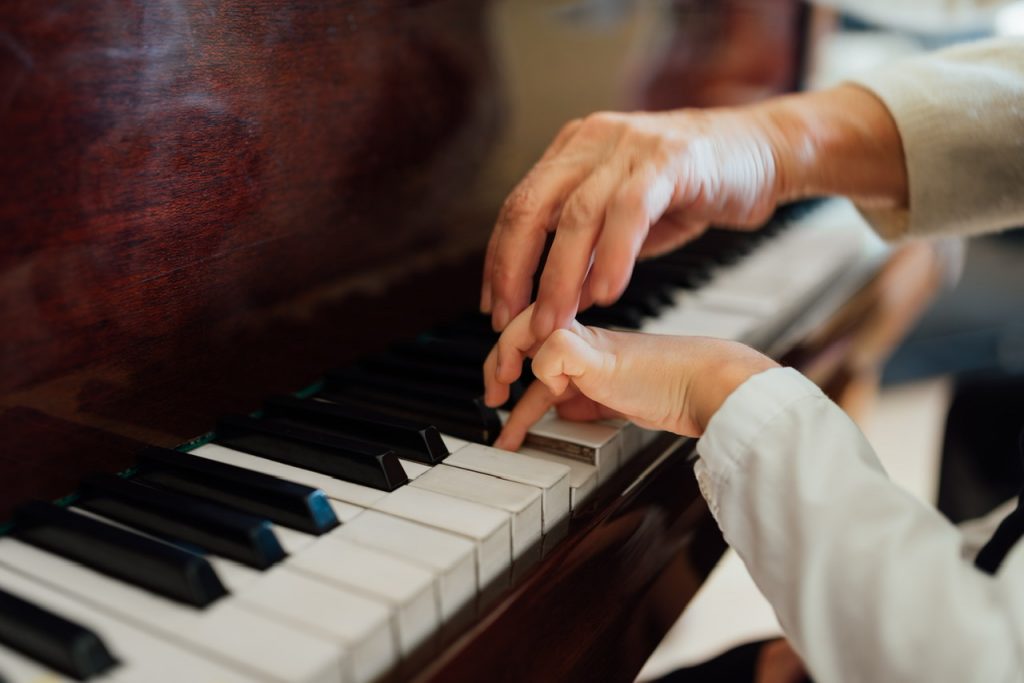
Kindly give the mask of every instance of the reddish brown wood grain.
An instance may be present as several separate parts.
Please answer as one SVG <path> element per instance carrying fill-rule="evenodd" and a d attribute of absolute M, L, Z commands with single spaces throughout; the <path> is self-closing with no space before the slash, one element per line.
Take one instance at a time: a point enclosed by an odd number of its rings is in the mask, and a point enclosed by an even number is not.
<path fill-rule="evenodd" d="M 4 0 L 0 13 L 0 522 L 21 499 L 69 494 L 85 471 L 123 469 L 141 442 L 173 446 L 207 431 L 221 413 L 253 410 L 266 395 L 306 386 L 328 369 L 475 305 L 480 253 L 500 201 L 528 165 L 508 150 L 539 152 L 565 118 L 597 110 L 733 104 L 793 87 L 798 76 L 800 16 L 796 0 L 676 0 L 666 3 L 529 0 Z M 630 680 L 721 553 L 722 543 L 698 495 L 683 453 L 665 462 L 645 484 L 621 499 L 617 494 L 650 458 L 648 453 L 606 487 L 595 505 L 575 521 L 569 539 L 422 674 L 423 680 Z M 616 78 L 604 100 L 587 99 L 579 82 L 559 83 L 552 102 L 515 101 L 515 55 L 535 49 L 540 26 L 568 39 L 544 47 L 556 62 L 587 64 L 599 37 L 611 46 L 630 29 L 631 12 L 664 9 L 652 52 L 634 63 L 582 72 L 583 80 Z M 511 15 L 520 33 L 494 21 Z"/>
<path fill-rule="evenodd" d="M 634 108 L 646 83 L 659 83 L 658 106 L 711 103 L 733 83 L 773 91 L 793 83 L 795 53 L 778 47 L 795 41 L 790 0 L 682 0 L 670 6 L 536 0 L 328 0 L 321 2 L 262 0 L 7 0 L 0 10 L 0 408 L 28 408 L 57 421 L 167 446 L 204 433 L 223 410 L 250 410 L 268 393 L 298 389 L 331 366 L 474 306 L 481 248 L 501 199 L 529 162 L 505 163 L 508 148 L 540 150 L 563 119 L 545 118 L 548 108 L 578 116 L 596 108 Z M 576 68 L 574 79 L 627 79 L 602 86 L 607 99 L 590 99 L 574 80 L 557 89 L 559 101 L 515 102 L 509 71 L 539 36 L 531 27 L 551 29 L 550 59 Z M 587 72 L 578 48 L 618 50 L 636 14 L 658 6 L 668 49 L 615 74 Z M 32 430 L 13 424 L 1 435 L 4 458 L 50 461 L 49 442 L 26 452 Z M 15 481 L 0 470 L 0 519 L 22 497 L 52 495 L 50 482 Z M 76 456 L 101 468 L 110 464 L 85 448 Z M 547 63 L 530 78 L 545 79 Z"/>
<path fill-rule="evenodd" d="M 494 110 L 481 95 L 491 81 L 480 26 L 482 4 L 474 1 L 435 3 L 424 13 L 404 2 L 295 3 L 202 2 L 25 3 L 5 3 L 0 12 L 5 81 L 0 87 L 0 158 L 4 158 L 0 211 L 5 239 L 0 258 L 0 294 L 6 327 L 0 387 L 10 390 L 146 345 L 148 356 L 171 355 L 188 328 L 217 326 L 242 312 L 262 309 L 345 273 L 364 270 L 418 245 L 437 243 L 458 234 L 459 225 L 437 232 L 437 220 L 459 199 L 435 179 L 440 174 L 453 184 L 471 178 L 495 129 Z"/>
<path fill-rule="evenodd" d="M 70 494 L 84 473 L 124 469 L 141 443 L 173 446 L 207 431 L 221 413 L 252 410 L 268 394 L 297 389 L 319 378 L 324 370 L 473 307 L 481 252 L 499 202 L 565 118 L 603 109 L 715 104 L 789 88 L 795 79 L 797 25 L 790 21 L 795 0 L 682 0 L 672 4 L 537 0 L 96 0 L 8 0 L 0 4 L 0 523 L 21 500 Z M 722 549 L 681 456 L 626 499 L 608 486 L 600 503 L 575 522 L 571 538 L 423 675 L 431 680 L 594 680 L 630 680 Z M 575 80 L 557 84 L 558 101 L 515 101 L 515 56 L 534 48 L 540 27 L 557 36 L 546 48 L 556 62 L 584 68 L 577 79 L 623 78 L 600 89 L 609 96 L 595 99 Z M 620 45 L 635 11 L 665 11 L 658 28 L 670 48 L 624 68 L 595 72 L 578 48 L 589 46 L 592 58 Z M 529 77 L 546 78 L 547 63 Z"/>

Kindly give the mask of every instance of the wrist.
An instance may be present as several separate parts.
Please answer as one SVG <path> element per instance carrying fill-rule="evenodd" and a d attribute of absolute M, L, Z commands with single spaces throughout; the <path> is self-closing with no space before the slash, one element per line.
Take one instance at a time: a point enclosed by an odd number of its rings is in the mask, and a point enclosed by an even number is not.
<path fill-rule="evenodd" d="M 825 195 L 843 195 L 868 206 L 891 208 L 907 207 L 907 178 L 901 138 L 896 124 L 884 103 L 869 91 L 854 85 L 842 85 L 828 90 L 777 98 L 755 106 L 774 154 L 778 170 L 777 195 L 780 202 Z"/>
<path fill-rule="evenodd" d="M 700 388 L 701 396 L 690 401 L 692 413 L 690 418 L 702 435 L 715 413 L 717 413 L 728 397 L 750 378 L 767 370 L 780 367 L 775 361 L 747 347 L 742 347 L 742 352 L 732 354 L 706 366 L 700 377 L 696 378 L 695 386 Z"/>

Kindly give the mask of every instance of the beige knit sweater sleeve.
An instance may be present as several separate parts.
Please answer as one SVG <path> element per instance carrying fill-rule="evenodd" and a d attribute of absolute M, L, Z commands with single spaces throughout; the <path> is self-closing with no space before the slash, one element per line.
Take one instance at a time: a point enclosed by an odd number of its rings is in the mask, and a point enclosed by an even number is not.
<path fill-rule="evenodd" d="M 909 183 L 909 206 L 907 210 L 862 209 L 864 214 L 884 237 L 963 235 L 991 232 L 1024 225 L 1024 38 L 1007 38 L 975 42 L 923 56 L 858 77 L 852 81 L 876 94 L 888 107 L 898 127 L 903 142 Z"/>

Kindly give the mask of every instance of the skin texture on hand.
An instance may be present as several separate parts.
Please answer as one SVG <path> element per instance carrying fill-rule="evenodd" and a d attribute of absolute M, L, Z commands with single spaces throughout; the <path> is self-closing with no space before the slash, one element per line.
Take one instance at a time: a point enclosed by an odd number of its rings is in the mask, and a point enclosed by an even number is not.
<path fill-rule="evenodd" d="M 637 257 L 661 254 L 697 236 L 711 223 L 752 228 L 766 220 L 776 203 L 778 175 L 773 150 L 762 128 L 770 123 L 765 117 L 725 110 L 687 110 L 678 112 L 625 114 L 599 113 L 566 125 L 540 160 L 505 201 L 487 249 L 481 308 L 492 311 L 495 328 L 500 330 L 529 303 L 532 280 L 549 230 L 556 229 L 546 268 L 541 277 L 534 326 L 538 339 L 570 323 L 581 304 L 614 302 L 627 284 Z"/>
<path fill-rule="evenodd" d="M 537 379 L 517 403 L 496 445 L 513 451 L 520 446 L 529 427 L 555 404 L 562 416 L 572 419 L 593 419 L 607 417 L 627 417 L 642 426 L 689 436 L 701 436 L 709 420 L 729 395 L 748 378 L 778 364 L 746 346 L 730 341 L 699 337 L 681 337 L 617 332 L 583 326 L 573 321 L 568 329 L 559 329 L 538 344 L 531 328 L 532 305 L 511 322 L 484 363 L 485 399 L 492 407 L 507 401 L 509 386 L 520 374 L 524 358 L 533 357 L 532 370 Z"/>
<path fill-rule="evenodd" d="M 868 206 L 906 207 L 908 185 L 899 132 L 884 105 L 871 93 L 851 84 L 829 90 L 774 99 L 749 107 L 636 114 L 599 113 L 566 124 L 539 161 L 508 197 L 501 211 L 486 252 L 480 309 L 491 312 L 495 329 L 501 330 L 529 304 L 532 282 L 549 231 L 556 233 L 541 280 L 532 325 L 537 339 L 545 339 L 554 329 L 568 327 L 579 308 L 616 301 L 628 282 L 636 258 L 668 252 L 699 235 L 709 224 L 752 229 L 765 221 L 778 203 L 810 196 L 837 194 L 849 196 Z"/>

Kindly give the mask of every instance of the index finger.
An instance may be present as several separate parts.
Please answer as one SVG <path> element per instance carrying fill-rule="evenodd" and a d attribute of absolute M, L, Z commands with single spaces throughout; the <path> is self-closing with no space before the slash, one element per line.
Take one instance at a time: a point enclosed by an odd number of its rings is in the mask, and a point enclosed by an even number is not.
<path fill-rule="evenodd" d="M 560 160 L 556 157 L 539 163 L 520 183 L 503 204 L 492 239 L 493 249 L 489 249 L 490 271 L 484 282 L 484 290 L 491 293 L 492 324 L 499 332 L 529 304 L 533 281 L 549 230 L 565 199 L 589 171 L 586 167 L 572 161 Z"/>
<path fill-rule="evenodd" d="M 559 401 L 542 382 L 533 381 L 510 412 L 509 416 L 498 438 L 494 443 L 495 447 L 507 450 L 516 450 L 522 445 L 529 429 L 547 413 L 549 409 Z"/>
<path fill-rule="evenodd" d="M 522 365 L 528 355 L 538 345 L 531 329 L 531 321 L 534 308 L 531 304 L 508 324 L 489 354 L 484 364 L 485 404 L 495 407 L 503 404 L 508 399 L 509 385 L 518 379 L 522 371 Z"/>

